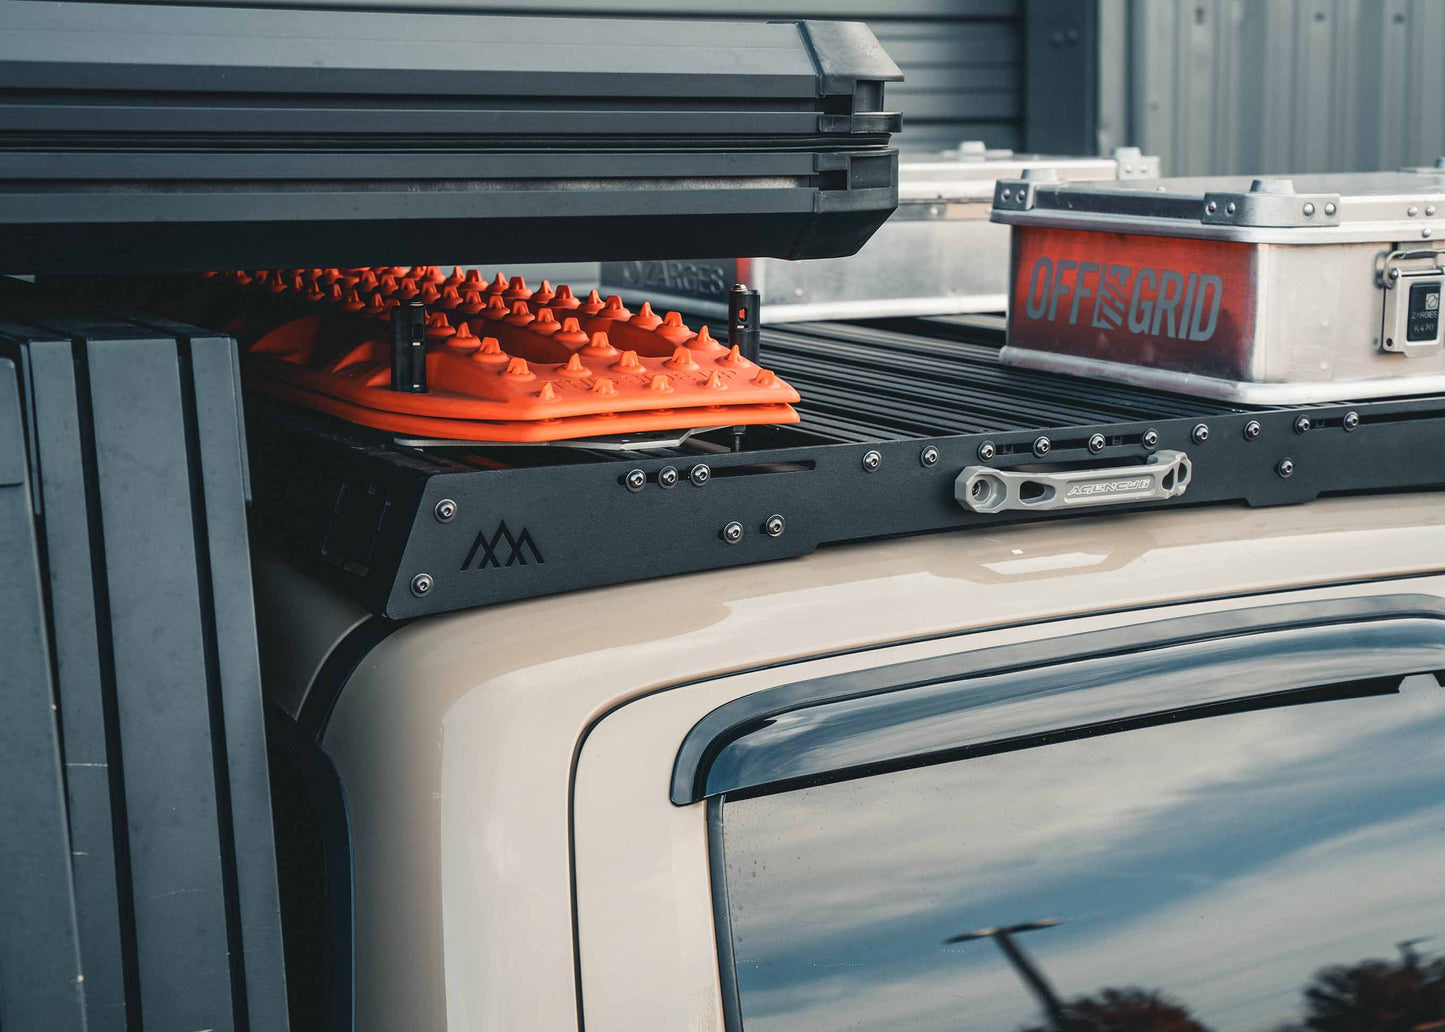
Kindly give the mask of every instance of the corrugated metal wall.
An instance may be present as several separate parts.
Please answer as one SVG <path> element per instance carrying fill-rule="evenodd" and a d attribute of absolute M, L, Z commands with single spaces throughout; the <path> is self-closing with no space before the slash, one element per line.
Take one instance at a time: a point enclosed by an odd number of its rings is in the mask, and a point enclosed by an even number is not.
<path fill-rule="evenodd" d="M 865 20 L 906 75 L 905 83 L 888 86 L 889 107 L 904 113 L 904 133 L 899 145 L 912 149 L 952 146 L 964 139 L 981 139 L 996 147 L 1020 147 L 1022 139 L 1023 0 L 735 0 L 725 3 L 714 0 L 533 0 L 518 4 L 498 4 L 487 9 L 501 13 L 612 15 L 622 17 L 705 17 L 772 20 L 800 18 Z M 471 0 L 453 3 L 430 1 L 431 7 L 472 6 Z"/>
<path fill-rule="evenodd" d="M 1429 163 L 1445 152 L 1445 2 L 1427 0 L 1131 0 L 1126 41 L 1101 35 L 1101 57 L 1106 63 L 1128 52 L 1127 126 L 1131 141 L 1161 156 L 1167 174 L 1183 174 L 1367 170 Z"/>

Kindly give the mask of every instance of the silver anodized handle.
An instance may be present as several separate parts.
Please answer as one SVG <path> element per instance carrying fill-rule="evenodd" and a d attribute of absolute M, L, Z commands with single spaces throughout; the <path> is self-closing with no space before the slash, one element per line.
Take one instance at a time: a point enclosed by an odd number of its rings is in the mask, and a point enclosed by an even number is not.
<path fill-rule="evenodd" d="M 1185 452 L 1166 450 L 1151 455 L 1146 463 L 1125 467 L 1055 472 L 1027 472 L 1005 471 L 977 465 L 966 467 L 955 480 L 955 497 L 959 504 L 972 511 L 985 514 L 1003 511 L 1041 511 L 1167 499 L 1183 495 L 1190 481 L 1193 468 Z"/>

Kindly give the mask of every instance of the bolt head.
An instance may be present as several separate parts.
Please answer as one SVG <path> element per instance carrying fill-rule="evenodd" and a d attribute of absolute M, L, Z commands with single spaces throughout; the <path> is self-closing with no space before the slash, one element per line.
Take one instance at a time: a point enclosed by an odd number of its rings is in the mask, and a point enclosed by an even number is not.
<path fill-rule="evenodd" d="M 435 518 L 440 522 L 445 523 L 449 522 L 456 516 L 458 509 L 457 503 L 451 499 L 442 499 L 435 504 L 434 511 Z"/>
<path fill-rule="evenodd" d="M 1095 453 L 1101 452 L 1106 447 L 1106 440 L 1102 434 L 1095 433 L 1088 439 L 1087 446 L 1089 451 Z"/>
<path fill-rule="evenodd" d="M 1425 214 L 1428 216 L 1434 216 L 1436 212 L 1436 207 L 1433 205 L 1428 205 L 1425 209 Z"/>
<path fill-rule="evenodd" d="M 1389 271 L 1388 276 L 1392 281 L 1400 279 L 1400 269 L 1392 267 Z"/>
<path fill-rule="evenodd" d="M 1226 209 L 1226 213 L 1230 215 L 1235 214 L 1237 207 L 1235 202 L 1227 202 Z"/>
<path fill-rule="evenodd" d="M 744 529 L 741 523 L 735 521 L 731 521 L 725 525 L 720 534 L 723 541 L 729 544 L 735 544 L 740 542 L 744 535 Z"/>
<path fill-rule="evenodd" d="M 1252 441 L 1258 440 L 1262 434 L 1262 426 L 1260 422 L 1256 420 L 1251 420 L 1244 426 L 1243 435 L 1246 441 Z"/>
<path fill-rule="evenodd" d="M 881 466 L 882 458 L 881 453 L 876 450 L 870 450 L 863 456 L 862 463 L 864 469 L 869 472 L 875 471 Z"/>
<path fill-rule="evenodd" d="M 674 487 L 678 483 L 679 477 L 678 471 L 675 467 L 667 466 L 658 471 L 658 482 L 659 486 L 666 489 Z"/>
<path fill-rule="evenodd" d="M 412 594 L 417 597 L 422 597 L 429 593 L 433 586 L 433 578 L 428 574 L 424 573 L 420 573 L 413 578 L 411 582 L 410 587 Z"/>
<path fill-rule="evenodd" d="M 1276 468 L 1277 474 L 1282 478 L 1289 478 L 1295 470 L 1295 465 L 1292 459 L 1286 457 L 1279 462 Z"/>
<path fill-rule="evenodd" d="M 710 466 L 700 463 L 692 467 L 689 473 L 689 480 L 696 486 L 702 486 L 710 480 L 711 474 Z"/>
<path fill-rule="evenodd" d="M 1035 456 L 1042 457 L 1048 454 L 1052 447 L 1050 439 L 1046 436 L 1041 436 L 1036 438 L 1032 445 L 1032 451 Z"/>
<path fill-rule="evenodd" d="M 638 492 L 642 490 L 646 485 L 646 475 L 644 471 L 640 469 L 633 469 L 626 474 L 624 480 L 629 491 Z"/>
<path fill-rule="evenodd" d="M 1011 199 L 1011 194 L 1012 192 L 1010 188 L 1003 188 L 1001 195 L 1002 199 L 1006 201 Z"/>
<path fill-rule="evenodd" d="M 1418 206 L 1412 204 L 1407 210 L 1407 215 L 1412 218 L 1418 214 L 1419 210 Z"/>
<path fill-rule="evenodd" d="M 1343 427 L 1348 432 L 1352 432 L 1359 428 L 1360 422 L 1360 418 L 1358 413 L 1354 411 L 1348 411 L 1343 418 Z"/>
<path fill-rule="evenodd" d="M 920 452 L 920 462 L 925 467 L 931 467 L 937 464 L 940 456 L 937 448 L 933 446 L 927 446 Z"/>
<path fill-rule="evenodd" d="M 1312 426 L 1311 420 L 1306 416 L 1300 416 L 1294 422 L 1293 427 L 1295 432 L 1302 435 L 1308 432 Z"/>
<path fill-rule="evenodd" d="M 1217 210 L 1218 206 L 1216 202 L 1212 200 L 1206 203 L 1205 209 L 1208 214 L 1214 214 Z"/>
<path fill-rule="evenodd" d="M 785 520 L 783 516 L 779 514 L 775 514 L 767 518 L 763 525 L 763 531 L 768 537 L 778 538 L 784 533 L 785 527 Z"/>
<path fill-rule="evenodd" d="M 990 441 L 985 441 L 978 447 L 977 452 L 979 459 L 986 462 L 991 460 L 997 455 L 997 449 L 995 444 Z"/>
<path fill-rule="evenodd" d="M 1308 202 L 1303 205 L 1303 214 L 1307 217 L 1312 217 L 1315 212 L 1315 204 Z"/>
<path fill-rule="evenodd" d="M 1197 444 L 1203 444 L 1209 439 L 1210 430 L 1207 424 L 1201 423 L 1192 428 L 1191 435 L 1192 440 Z"/>
<path fill-rule="evenodd" d="M 1337 206 L 1332 202 L 1327 202 L 1324 208 L 1325 215 L 1332 216 L 1337 212 Z"/>
<path fill-rule="evenodd" d="M 1157 430 L 1150 428 L 1142 436 L 1142 443 L 1147 448 L 1153 449 L 1158 445 L 1160 436 Z"/>

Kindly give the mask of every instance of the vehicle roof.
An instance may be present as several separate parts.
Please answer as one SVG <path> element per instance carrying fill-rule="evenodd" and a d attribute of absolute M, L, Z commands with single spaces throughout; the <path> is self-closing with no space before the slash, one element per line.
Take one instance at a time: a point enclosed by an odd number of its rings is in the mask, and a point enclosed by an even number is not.
<path fill-rule="evenodd" d="M 368 652 L 346 679 L 321 741 L 343 784 L 349 814 L 355 899 L 355 977 L 370 1027 L 565 1027 L 575 1020 L 573 935 L 570 868 L 572 772 L 592 726 L 614 709 L 646 694 L 746 671 L 741 680 L 762 688 L 800 675 L 793 662 L 852 665 L 845 653 L 911 641 L 888 656 L 979 647 L 1003 636 L 1051 637 L 1050 620 L 1087 615 L 1088 630 L 1150 618 L 1151 607 L 1241 595 L 1241 605 L 1266 605 L 1285 589 L 1319 587 L 1310 597 L 1350 593 L 1350 584 L 1400 579 L 1400 591 L 1441 591 L 1428 574 L 1445 566 L 1445 493 L 1340 498 L 1291 508 L 1210 507 L 1084 518 L 885 540 L 825 549 L 810 557 L 620 585 L 422 618 L 399 628 Z M 268 690 L 294 693 L 359 609 L 312 588 L 300 592 L 295 571 L 263 554 L 256 569 L 263 655 L 285 653 L 291 688 L 271 659 Z M 666 806 L 670 769 L 654 770 L 659 801 Z"/>

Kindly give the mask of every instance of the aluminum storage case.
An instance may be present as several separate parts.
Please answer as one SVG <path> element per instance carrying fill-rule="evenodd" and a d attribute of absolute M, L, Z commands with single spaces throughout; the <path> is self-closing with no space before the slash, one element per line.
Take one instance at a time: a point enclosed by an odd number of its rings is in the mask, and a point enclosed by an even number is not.
<path fill-rule="evenodd" d="M 997 183 L 993 219 L 1012 226 L 1012 280 L 1006 363 L 1037 369 L 1072 373 L 1248 404 L 1293 404 L 1429 393 L 1445 390 L 1445 357 L 1439 308 L 1445 284 L 1445 170 L 1417 170 L 1263 178 L 1214 177 L 1085 184 L 1052 182 L 1042 172 Z"/>
<path fill-rule="evenodd" d="M 1144 156 L 1135 148 L 1120 148 L 1113 157 L 1055 157 L 984 148 L 981 142 L 969 141 L 948 152 L 903 156 L 899 169 L 899 207 L 854 257 L 801 262 L 759 258 L 718 261 L 636 261 L 603 263 L 600 277 L 606 289 L 668 303 L 705 317 L 721 318 L 727 315 L 727 290 L 737 281 L 760 290 L 764 322 L 782 322 L 1004 311 L 1007 298 L 1008 232 L 988 221 L 995 180 L 1047 168 L 1062 181 L 1128 179 L 1159 176 L 1158 158 Z"/>

